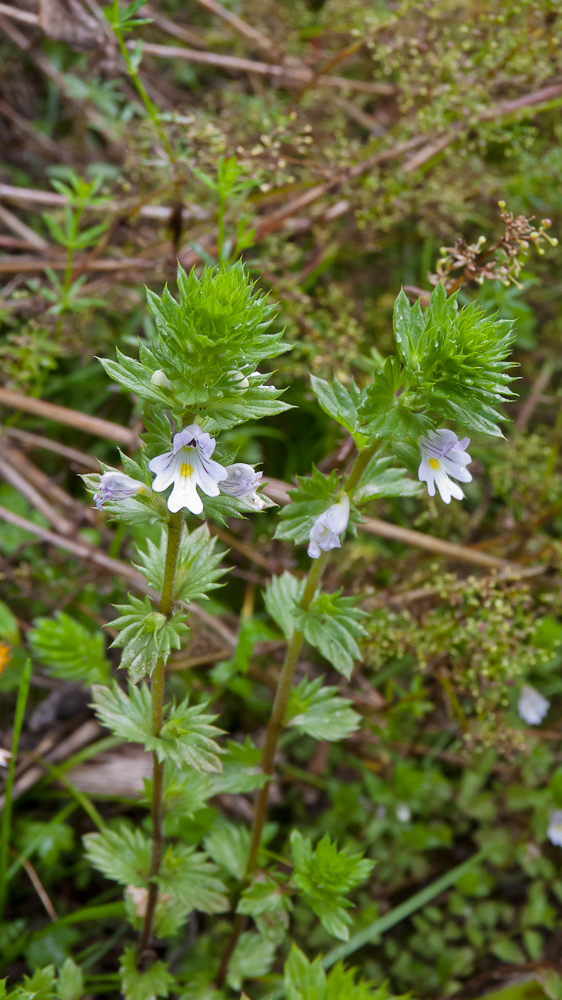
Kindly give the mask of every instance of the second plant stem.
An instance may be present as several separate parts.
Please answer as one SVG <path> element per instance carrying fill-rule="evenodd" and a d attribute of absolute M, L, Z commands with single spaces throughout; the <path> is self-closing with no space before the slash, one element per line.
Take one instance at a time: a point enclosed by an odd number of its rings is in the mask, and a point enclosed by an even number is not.
<path fill-rule="evenodd" d="M 144 919 L 138 947 L 138 955 L 141 962 L 150 942 L 158 896 L 158 886 L 157 879 L 161 863 L 163 843 L 163 796 L 164 762 L 160 762 L 154 752 L 153 757 L 151 817 L 152 821 L 152 835 L 151 858 L 148 876 L 150 882 Z M 171 515 L 168 525 L 168 535 L 165 565 L 161 597 L 159 607 L 160 613 L 169 616 L 173 606 L 175 576 L 183 521 L 182 511 Z M 162 728 L 163 718 L 165 678 L 165 664 L 161 660 L 153 672 L 151 687 L 151 720 L 152 736 L 158 737 Z"/>
<path fill-rule="evenodd" d="M 277 686 L 275 697 L 267 730 L 261 766 L 263 772 L 268 776 L 272 774 L 275 754 L 280 733 L 283 727 L 294 676 L 304 639 L 304 633 L 296 629 L 288 642 L 285 658 Z M 244 881 L 246 883 L 257 866 L 263 830 L 267 816 L 267 812 L 270 780 L 260 790 L 255 809 L 251 841 Z M 319 558 L 313 561 L 307 577 L 304 591 L 299 605 L 302 610 L 307 611 L 321 582 L 324 570 L 329 557 L 329 552 L 322 552 Z M 356 488 L 367 465 L 378 447 L 378 440 L 359 452 L 342 493 L 351 495 Z M 219 989 L 224 985 L 229 963 L 244 925 L 245 917 L 238 913 L 215 981 Z"/>

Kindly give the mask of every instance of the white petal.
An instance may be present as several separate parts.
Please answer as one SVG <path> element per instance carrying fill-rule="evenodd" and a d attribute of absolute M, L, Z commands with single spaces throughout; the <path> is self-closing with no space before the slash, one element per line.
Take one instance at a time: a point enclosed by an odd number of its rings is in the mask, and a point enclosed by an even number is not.
<path fill-rule="evenodd" d="M 218 482 L 225 477 L 225 471 L 223 467 L 210 459 L 205 459 L 196 449 L 190 460 L 194 470 L 194 476 L 198 485 L 207 496 L 218 496 L 220 492 Z"/>
<path fill-rule="evenodd" d="M 173 490 L 168 499 L 167 504 L 168 508 L 171 512 L 175 513 L 185 507 L 193 513 L 198 514 L 203 511 L 203 504 L 196 488 L 194 476 L 178 476 L 175 481 Z"/>
<path fill-rule="evenodd" d="M 440 461 L 442 466 L 448 475 L 453 477 L 461 482 L 471 482 L 473 477 L 470 472 L 466 469 L 464 465 L 458 464 L 451 460 L 449 456 L 445 456 Z"/>
<path fill-rule="evenodd" d="M 174 480 L 178 463 L 177 457 L 171 452 L 156 457 L 149 462 L 149 470 L 156 473 L 156 477 L 153 482 L 152 487 L 156 492 L 161 492 L 168 488 Z"/>
<path fill-rule="evenodd" d="M 431 468 L 425 455 L 423 455 L 418 471 L 418 477 L 421 482 L 426 482 L 427 484 L 429 496 L 433 497 L 435 494 L 435 471 Z"/>

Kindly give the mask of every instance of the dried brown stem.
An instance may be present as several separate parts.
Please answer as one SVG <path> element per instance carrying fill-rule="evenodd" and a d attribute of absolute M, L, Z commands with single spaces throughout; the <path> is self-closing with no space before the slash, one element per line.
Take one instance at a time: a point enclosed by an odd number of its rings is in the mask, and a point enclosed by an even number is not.
<path fill-rule="evenodd" d="M 128 447 L 132 447 L 137 443 L 135 434 L 130 430 L 118 424 L 55 404 L 34 397 L 30 397 L 12 390 L 0 388 L 0 406 L 7 406 L 17 410 L 34 414 L 45 420 L 49 420 L 71 426 L 76 430 L 83 431 L 93 435 L 115 441 L 119 444 Z"/>

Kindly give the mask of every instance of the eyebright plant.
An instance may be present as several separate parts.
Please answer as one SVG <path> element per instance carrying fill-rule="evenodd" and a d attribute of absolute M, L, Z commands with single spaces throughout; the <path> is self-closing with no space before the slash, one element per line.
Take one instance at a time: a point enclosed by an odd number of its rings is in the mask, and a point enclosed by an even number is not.
<path fill-rule="evenodd" d="M 140 744 L 153 755 L 153 772 L 146 789 L 151 821 L 133 828 L 124 821 L 85 836 L 87 857 L 104 875 L 122 885 L 128 921 L 138 933 L 138 946 L 127 945 L 121 963 L 122 987 L 127 998 L 166 996 L 178 987 L 158 940 L 180 941 L 191 912 L 233 915 L 205 923 L 206 968 L 196 960 L 185 998 L 221 998 L 267 975 L 279 948 L 286 955 L 294 900 L 310 908 L 329 934 L 346 941 L 352 919 L 352 891 L 371 877 L 373 862 L 325 837 L 317 843 L 295 829 L 280 855 L 263 851 L 273 831 L 267 822 L 269 789 L 279 736 L 285 727 L 317 740 L 341 741 L 358 729 L 361 721 L 349 702 L 321 678 L 292 681 L 305 642 L 347 679 L 360 659 L 369 617 L 352 596 L 323 590 L 322 578 L 330 553 L 354 533 L 366 503 L 383 496 L 416 496 L 426 483 L 431 496 L 438 490 L 444 502 L 464 497 L 459 483 L 470 483 L 467 431 L 500 436 L 501 404 L 510 394 L 509 356 L 512 334 L 509 324 L 484 314 L 476 304 L 465 309 L 438 284 L 426 312 L 399 293 L 394 312 L 396 351 L 363 387 L 310 377 L 319 404 L 356 443 L 356 456 L 351 469 L 300 477 L 277 521 L 276 537 L 307 546 L 310 563 L 306 576 L 287 572 L 273 578 L 263 593 L 266 610 L 286 641 L 286 652 L 262 750 L 250 741 L 225 743 L 215 714 L 197 698 L 166 701 L 166 662 L 188 631 L 189 602 L 207 597 L 225 573 L 205 521 L 258 514 L 271 503 L 262 491 L 261 472 L 237 460 L 221 433 L 243 423 L 282 413 L 288 406 L 259 367 L 289 349 L 272 327 L 276 306 L 251 283 L 241 262 L 195 272 L 178 271 L 178 298 L 148 291 L 148 305 L 156 331 L 151 345 L 139 344 L 138 360 L 118 352 L 116 360 L 101 360 L 107 374 L 144 401 L 145 429 L 138 461 L 122 455 L 123 472 L 103 465 L 100 475 L 84 477 L 98 507 L 125 524 L 161 524 L 161 540 L 139 548 L 135 563 L 159 598 L 130 596 L 112 623 L 129 684 L 109 683 L 103 651 L 93 649 L 95 668 L 74 678 L 91 682 L 96 715 L 116 737 Z M 355 982 L 355 973 L 338 966 L 327 976 L 318 959 L 311 963 L 295 948 L 288 958 L 279 994 L 297 998 L 333 996 L 336 982 L 352 996 L 384 1000 L 386 989 Z M 257 792 L 251 829 L 215 814 L 205 832 L 194 820 L 214 794 Z M 61 631 L 72 627 L 62 614 L 56 623 L 40 623 L 30 639 L 46 663 L 64 662 L 54 656 Z M 93 643 L 81 634 L 75 638 L 86 659 Z"/>

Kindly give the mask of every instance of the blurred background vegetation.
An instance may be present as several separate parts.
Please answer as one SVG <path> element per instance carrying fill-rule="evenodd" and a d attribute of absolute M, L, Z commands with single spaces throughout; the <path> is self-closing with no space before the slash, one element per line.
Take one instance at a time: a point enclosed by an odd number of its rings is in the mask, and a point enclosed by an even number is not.
<path fill-rule="evenodd" d="M 96 0 L 21 0 L 0 6 L 0 507 L 14 518 L 0 514 L 0 744 L 8 747 L 17 685 L 29 631 L 38 618 L 63 611 L 76 624 L 76 646 L 104 658 L 101 628 L 128 585 L 99 554 L 128 563 L 136 528 L 114 527 L 89 508 L 78 474 L 118 460 L 116 441 L 133 455 L 142 412 L 105 375 L 95 356 L 132 353 L 151 330 L 143 287 L 174 290 L 177 259 L 187 268 L 216 260 L 218 196 L 204 177 L 216 177 L 219 161 L 235 157 L 241 174 L 226 208 L 225 239 L 279 305 L 278 322 L 295 349 L 278 361 L 274 379 L 297 409 L 230 435 L 242 461 L 263 462 L 264 474 L 289 482 L 296 475 L 345 463 L 351 449 L 312 398 L 307 373 L 362 382 L 392 348 L 392 307 L 400 286 L 424 303 L 446 249 L 471 245 L 482 255 L 505 235 L 498 201 L 512 214 L 550 220 L 553 237 L 562 230 L 562 12 L 558 0 L 229 0 L 153 0 L 138 15 L 149 20 L 126 35 L 129 69 Z M 562 806 L 562 600 L 560 594 L 562 499 L 561 290 L 559 252 L 531 242 L 519 275 L 462 282 L 461 302 L 478 299 L 502 317 L 516 319 L 519 400 L 508 406 L 507 441 L 471 443 L 474 477 L 462 506 L 422 496 L 373 502 L 372 517 L 424 535 L 411 545 L 401 533 L 362 532 L 331 567 L 329 585 L 359 594 L 374 613 L 361 667 L 343 689 L 366 718 L 360 734 L 338 746 L 300 737 L 284 744 L 273 810 L 273 845 L 281 855 L 290 823 L 364 847 L 377 862 L 370 885 L 356 894 L 353 929 L 359 930 L 483 846 L 489 855 L 453 888 L 353 957 L 366 976 L 419 998 L 480 996 L 505 983 L 534 978 L 536 996 L 561 997 L 562 855 L 547 839 L 548 813 Z M 0 925 L 1 973 L 16 976 L 71 954 L 86 969 L 88 993 L 109 992 L 126 925 L 109 916 L 103 924 L 60 922 L 79 907 L 112 901 L 111 890 L 83 862 L 80 838 L 92 820 L 51 767 L 20 786 L 14 844 L 33 865 L 58 919 L 51 930 L 27 874 L 16 864 L 10 883 L 11 905 Z M 214 696 L 225 729 L 260 740 L 272 699 L 267 671 L 279 653 L 259 589 L 271 573 L 305 565 L 289 545 L 271 541 L 276 513 L 217 529 L 231 549 L 229 583 L 205 609 L 231 633 L 241 612 L 243 627 L 235 652 L 208 622 L 195 618 L 189 644 L 173 661 L 171 688 Z M 75 758 L 92 737 L 71 741 L 91 721 L 86 689 L 67 683 L 60 661 L 35 642 L 33 692 L 22 739 L 24 750 L 63 762 L 73 786 L 108 816 L 135 816 L 144 763 L 107 748 L 87 764 Z M 205 836 L 217 815 L 247 820 L 250 796 L 224 796 L 195 817 L 188 836 L 193 843 Z M 543 725 L 531 730 L 519 720 L 515 703 L 526 680 L 552 702 Z M 293 935 L 310 956 L 331 946 L 317 919 L 296 907 Z M 193 923 L 191 949 L 177 958 L 187 993 L 208 946 L 209 926 Z M 92 416 L 121 426 L 122 436 L 96 428 Z M 268 996 L 257 963 L 253 996 Z M 322 668 L 312 660 L 299 667 L 316 676 Z M 464 547 L 443 555 L 440 539 Z M 76 411 L 63 418 L 49 403 Z"/>

